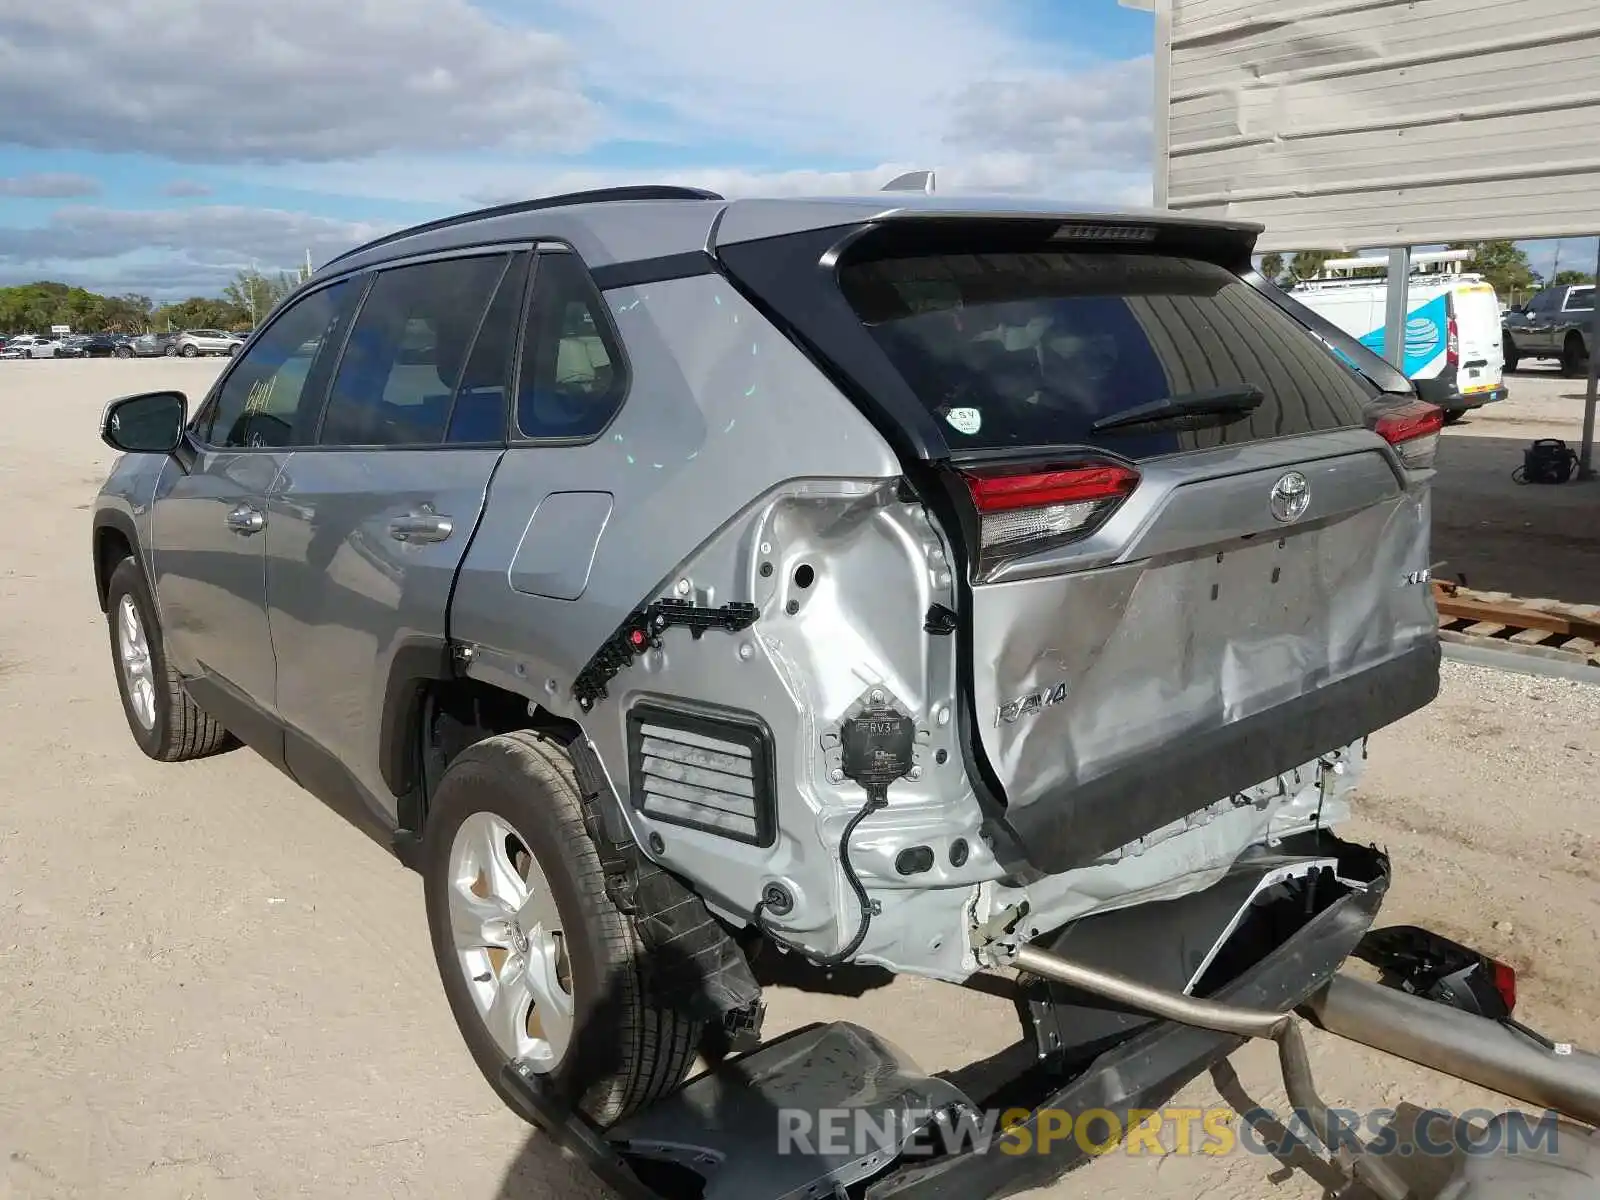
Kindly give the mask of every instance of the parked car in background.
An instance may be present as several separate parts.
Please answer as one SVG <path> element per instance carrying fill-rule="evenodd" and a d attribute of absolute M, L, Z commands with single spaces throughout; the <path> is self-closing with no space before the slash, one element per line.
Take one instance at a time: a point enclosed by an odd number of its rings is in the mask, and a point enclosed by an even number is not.
<path fill-rule="evenodd" d="M 1503 317 L 1502 338 L 1506 369 L 1514 371 L 1520 358 L 1559 358 L 1563 374 L 1570 376 L 1582 375 L 1588 367 L 1588 342 L 1594 315 L 1594 285 L 1572 285 L 1543 288 L 1519 308 L 1508 311 Z"/>
<path fill-rule="evenodd" d="M 175 333 L 146 333 L 130 339 L 118 346 L 115 352 L 121 358 L 173 356 L 178 354 L 177 340 L 179 335 Z"/>
<path fill-rule="evenodd" d="M 116 354 L 118 347 L 128 339 L 123 335 L 108 333 L 97 333 L 84 336 L 80 344 L 83 357 L 110 357 Z"/>
<path fill-rule="evenodd" d="M 183 332 L 177 339 L 177 352 L 183 357 L 196 357 L 202 355 L 219 355 L 231 357 L 243 343 L 243 339 L 237 335 L 226 331 L 213 329 L 198 329 Z"/>
<path fill-rule="evenodd" d="M 7 349 L 22 351 L 14 357 L 41 358 L 68 357 L 71 353 L 63 353 L 64 349 L 62 342 L 58 339 L 41 335 L 23 334 L 12 338 Z"/>

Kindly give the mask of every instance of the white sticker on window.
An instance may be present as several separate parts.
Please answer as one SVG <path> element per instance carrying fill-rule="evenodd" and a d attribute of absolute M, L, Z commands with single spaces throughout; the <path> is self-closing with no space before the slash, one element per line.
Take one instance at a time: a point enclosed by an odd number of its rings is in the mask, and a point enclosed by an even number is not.
<path fill-rule="evenodd" d="M 978 433 L 982 424 L 982 415 L 979 409 L 968 407 L 958 407 L 948 411 L 945 418 L 950 425 L 959 432 L 969 436 Z"/>

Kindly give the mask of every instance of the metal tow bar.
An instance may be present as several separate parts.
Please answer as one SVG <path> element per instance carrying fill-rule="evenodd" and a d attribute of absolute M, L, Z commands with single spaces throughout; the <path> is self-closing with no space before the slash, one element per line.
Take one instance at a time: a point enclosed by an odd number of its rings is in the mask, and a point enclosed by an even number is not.
<path fill-rule="evenodd" d="M 1586 1123 L 1600 1125 L 1600 1057 L 1570 1048 L 1544 1046 L 1498 1023 L 1424 999 L 1348 977 L 1335 977 L 1303 1006 L 1322 1029 L 1528 1103 L 1546 1107 Z M 1315 1089 L 1304 1040 L 1294 1013 L 1244 1008 L 1154 988 L 1117 973 L 1089 967 L 1033 946 L 1022 946 L 1009 963 L 1020 970 L 1177 1023 L 1243 1037 L 1275 1041 L 1288 1099 L 1348 1173 L 1385 1200 L 1407 1200 L 1411 1189 L 1382 1159 L 1353 1147 L 1332 1128 L 1333 1118 Z"/>

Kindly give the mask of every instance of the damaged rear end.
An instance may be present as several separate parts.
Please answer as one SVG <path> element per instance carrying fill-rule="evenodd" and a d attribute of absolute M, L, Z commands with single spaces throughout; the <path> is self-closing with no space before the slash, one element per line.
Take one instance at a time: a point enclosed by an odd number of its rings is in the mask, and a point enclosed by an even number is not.
<path fill-rule="evenodd" d="M 717 251 L 731 278 L 873 417 L 956 556 L 958 706 L 964 754 L 995 851 L 1018 879 L 1055 876 L 1126 854 L 1219 808 L 1292 792 L 1302 773 L 1349 758 L 1351 745 L 1429 702 L 1437 692 L 1439 651 L 1429 582 L 1428 485 L 1442 414 L 1418 402 L 1403 378 L 1251 273 L 1252 228 L 1192 221 L 1074 220 L 1038 215 L 910 212 L 863 224 L 774 237 L 745 236 L 729 221 Z"/>

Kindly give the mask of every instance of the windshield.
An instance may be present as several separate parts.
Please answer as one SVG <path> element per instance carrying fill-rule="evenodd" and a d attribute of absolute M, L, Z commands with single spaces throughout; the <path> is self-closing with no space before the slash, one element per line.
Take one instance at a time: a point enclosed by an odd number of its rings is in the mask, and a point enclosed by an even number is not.
<path fill-rule="evenodd" d="M 840 284 L 851 305 L 919 398 L 941 419 L 953 450 L 992 449 L 1021 445 L 1090 444 L 1134 458 L 1358 425 L 1376 389 L 1287 315 L 1231 272 L 1200 260 L 1150 254 L 1045 251 L 932 255 L 871 260 L 841 267 Z M 1093 433 L 1096 422 L 1176 396 L 1257 388 L 1265 400 L 1251 411 L 1198 416 L 1184 428 L 1134 427 Z"/>

